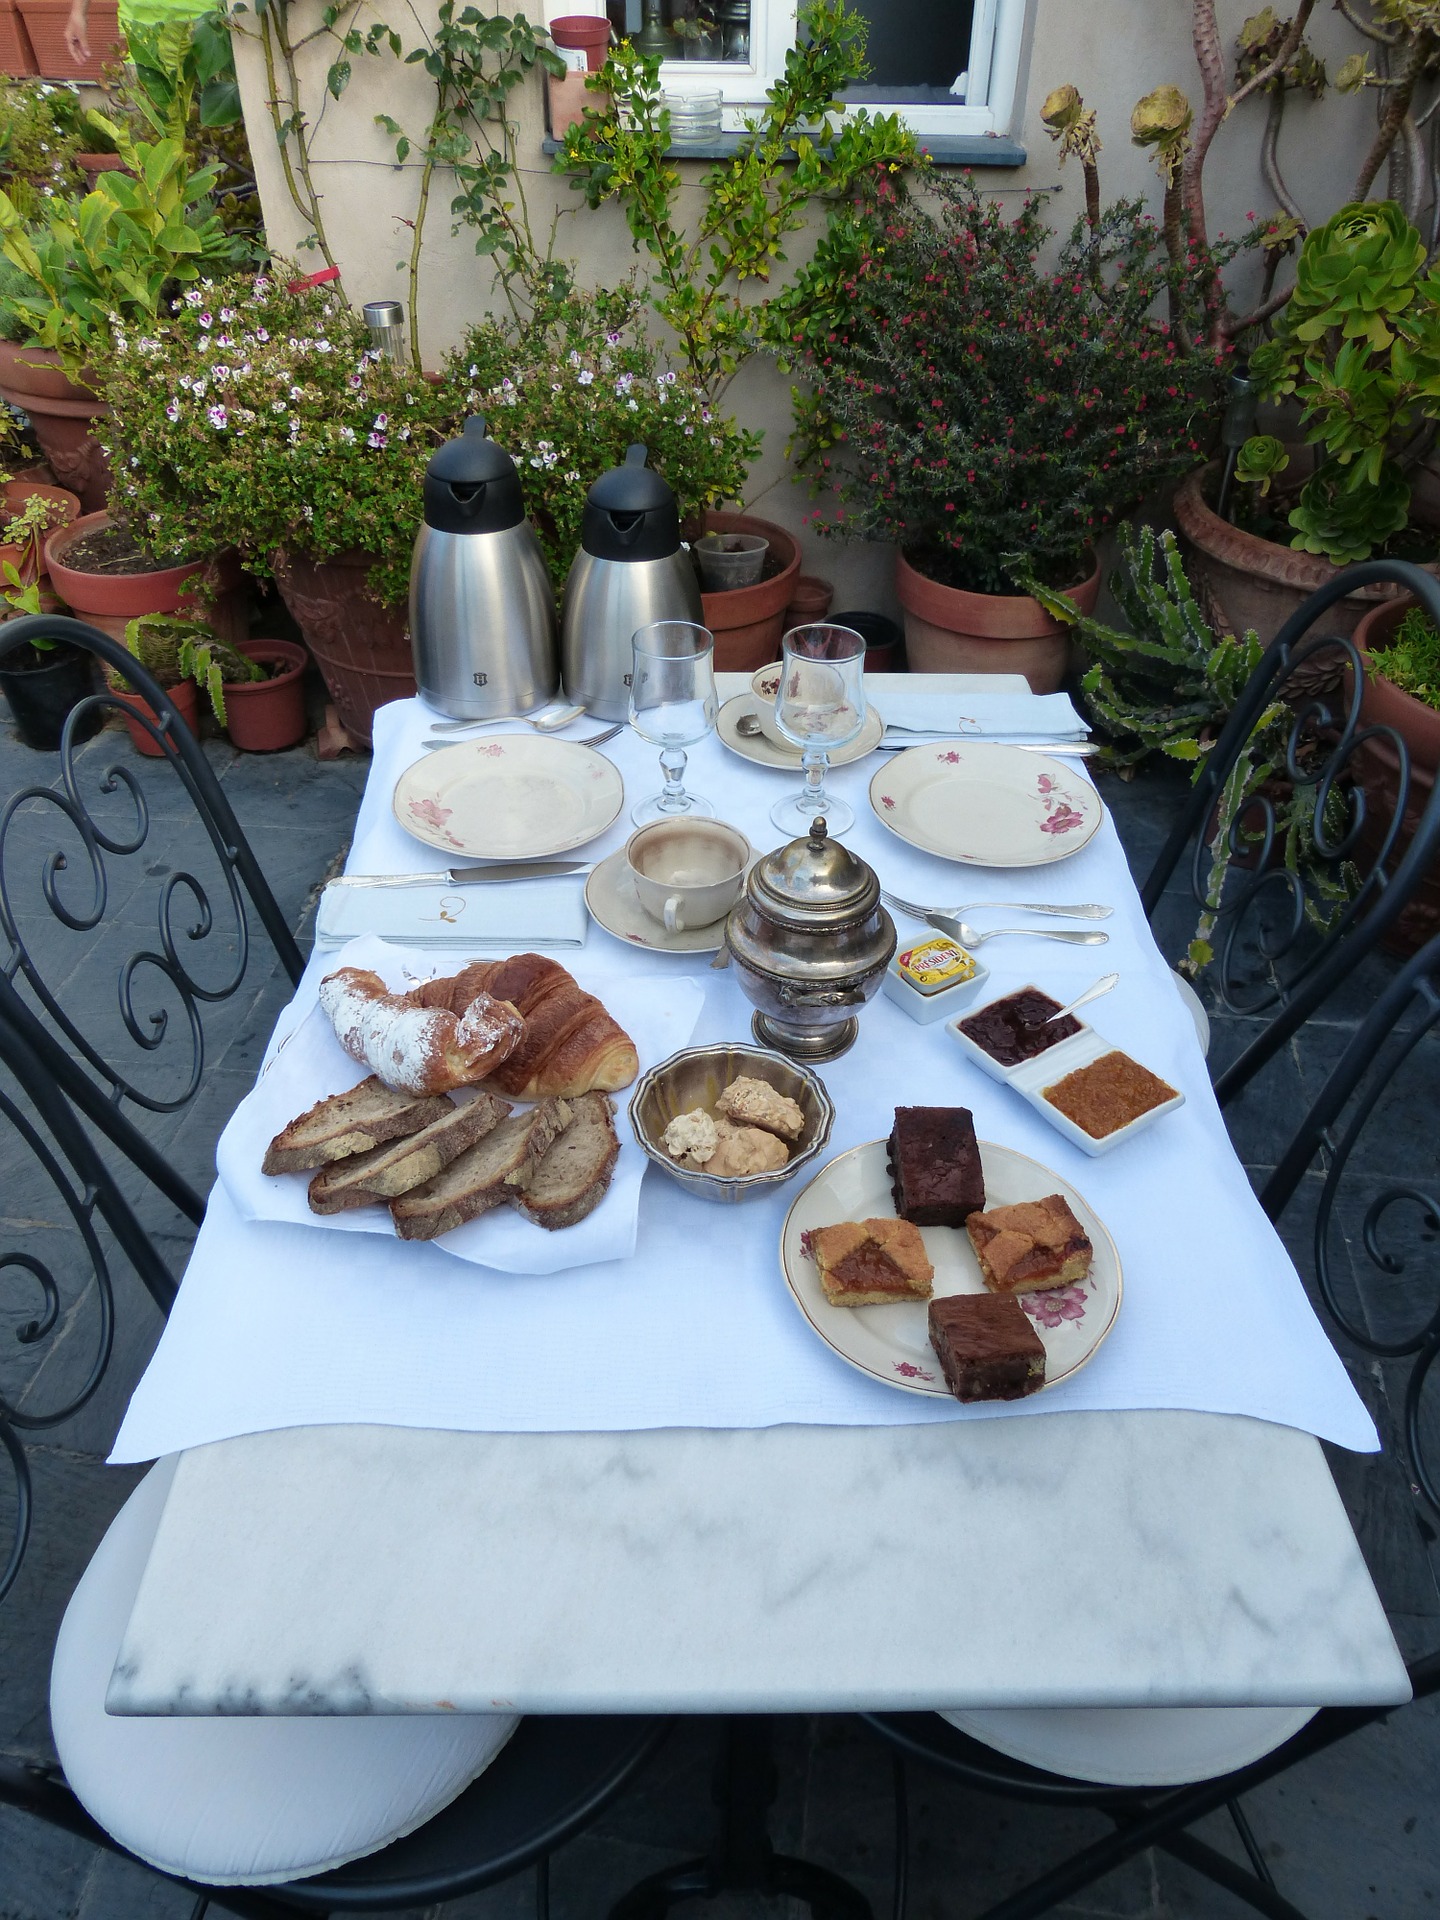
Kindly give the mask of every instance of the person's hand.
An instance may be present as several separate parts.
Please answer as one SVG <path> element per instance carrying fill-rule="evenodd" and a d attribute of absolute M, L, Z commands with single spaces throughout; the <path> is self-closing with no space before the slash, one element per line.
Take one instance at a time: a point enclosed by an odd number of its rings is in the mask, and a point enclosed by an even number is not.
<path fill-rule="evenodd" d="M 91 57 L 87 34 L 89 0 L 73 0 L 64 29 L 64 41 L 73 61 L 78 65 L 85 65 Z"/>

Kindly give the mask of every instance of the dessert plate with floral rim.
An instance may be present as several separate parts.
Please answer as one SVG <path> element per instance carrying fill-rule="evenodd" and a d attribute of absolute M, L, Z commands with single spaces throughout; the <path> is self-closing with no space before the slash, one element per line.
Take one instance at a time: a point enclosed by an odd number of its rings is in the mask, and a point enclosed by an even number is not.
<path fill-rule="evenodd" d="M 781 1232 L 781 1269 L 797 1305 L 820 1338 L 851 1366 L 897 1389 L 944 1398 L 952 1397 L 928 1337 L 928 1303 L 916 1299 L 858 1308 L 833 1306 L 826 1298 L 807 1238 L 814 1229 L 843 1221 L 895 1216 L 886 1140 L 853 1148 L 824 1166 L 792 1203 Z M 988 1208 L 1062 1194 L 1095 1248 L 1089 1275 L 1074 1285 L 1015 1295 L 1046 1349 L 1046 1389 L 1074 1375 L 1099 1349 L 1119 1315 L 1123 1286 L 1119 1255 L 1109 1231 L 1073 1185 L 1040 1163 L 1001 1144 L 979 1140 Z M 919 1230 L 934 1270 L 934 1296 L 987 1291 L 966 1232 L 939 1226 Z"/>
<path fill-rule="evenodd" d="M 885 827 L 913 846 L 960 863 L 986 867 L 1031 867 L 1063 859 L 1083 848 L 1098 830 L 1104 815 L 1103 802 L 1089 781 L 1059 760 L 1001 744 L 956 742 L 948 745 L 920 745 L 896 755 L 875 773 L 869 788 L 872 809 Z"/>
<path fill-rule="evenodd" d="M 605 756 L 578 743 L 531 735 L 461 742 L 424 755 L 402 773 L 393 792 L 393 811 L 401 826 L 416 839 L 439 850 L 498 861 L 525 860 L 567 852 L 594 839 L 614 823 L 624 803 L 622 775 Z"/>
<path fill-rule="evenodd" d="M 743 716 L 758 715 L 760 703 L 753 694 L 748 692 L 726 701 L 717 718 L 717 736 L 726 748 L 757 765 L 797 773 L 801 766 L 801 750 L 782 748 L 762 734 L 746 735 L 739 732 L 738 723 Z M 828 752 L 829 765 L 833 768 L 847 765 L 872 753 L 883 739 L 885 723 L 881 715 L 871 706 L 860 733 L 852 742 Z"/>

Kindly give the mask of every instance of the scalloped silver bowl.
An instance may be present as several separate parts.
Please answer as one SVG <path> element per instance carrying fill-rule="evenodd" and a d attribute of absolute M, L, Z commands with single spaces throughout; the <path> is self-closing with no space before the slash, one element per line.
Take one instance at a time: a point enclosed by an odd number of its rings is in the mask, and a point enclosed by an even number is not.
<path fill-rule="evenodd" d="M 628 1108 L 636 1140 L 648 1157 L 688 1191 L 708 1201 L 731 1204 L 760 1196 L 784 1184 L 819 1154 L 829 1140 L 835 1110 L 822 1081 L 813 1071 L 777 1052 L 739 1043 L 683 1049 L 642 1075 Z M 710 1108 L 727 1087 L 742 1075 L 760 1079 L 799 1104 L 805 1116 L 804 1128 L 785 1167 L 749 1175 L 727 1177 L 680 1165 L 665 1152 L 661 1139 L 671 1119 L 698 1106 Z"/>

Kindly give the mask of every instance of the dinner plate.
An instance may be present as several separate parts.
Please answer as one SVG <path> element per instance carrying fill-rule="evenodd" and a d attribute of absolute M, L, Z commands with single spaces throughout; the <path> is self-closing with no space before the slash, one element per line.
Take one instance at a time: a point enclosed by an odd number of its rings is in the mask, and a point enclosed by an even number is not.
<path fill-rule="evenodd" d="M 824 1166 L 792 1203 L 781 1233 L 781 1270 L 800 1309 L 820 1338 L 853 1367 L 895 1388 L 945 1398 L 952 1397 L 928 1338 L 927 1302 L 917 1300 L 854 1308 L 834 1306 L 826 1299 L 813 1258 L 805 1251 L 805 1233 L 840 1221 L 895 1216 L 885 1140 L 851 1149 Z M 1059 1193 L 1066 1199 L 1092 1242 L 1094 1253 L 1089 1276 L 1075 1285 L 1016 1295 L 1046 1349 L 1046 1389 L 1070 1377 L 1092 1357 L 1112 1328 L 1122 1302 L 1122 1275 L 1118 1253 L 1108 1229 L 1070 1182 L 1040 1163 L 1005 1146 L 979 1140 L 988 1207 L 1007 1205 Z M 986 1291 L 967 1233 L 940 1226 L 919 1230 L 934 1269 L 934 1296 Z"/>
<path fill-rule="evenodd" d="M 393 794 L 393 811 L 402 828 L 428 846 L 499 862 L 562 854 L 594 839 L 612 824 L 621 811 L 625 791 L 620 773 L 606 757 L 578 743 L 530 735 L 461 742 L 421 757 L 401 774 Z"/>
<path fill-rule="evenodd" d="M 1018 867 L 1045 864 L 1068 857 L 1090 842 L 1104 816 L 1103 803 L 1092 784 L 1058 760 L 994 742 L 918 746 L 896 755 L 876 772 L 868 788 L 873 811 L 886 827 L 913 846 L 960 863 L 988 867 Z"/>
<path fill-rule="evenodd" d="M 717 718 L 717 735 L 723 745 L 754 764 L 779 769 L 798 774 L 801 770 L 801 751 L 781 749 L 763 735 L 743 736 L 737 730 L 738 721 L 744 715 L 757 713 L 760 703 L 748 692 L 726 701 Z M 832 768 L 847 765 L 874 752 L 884 735 L 884 720 L 872 705 L 868 710 L 862 730 L 855 740 L 829 753 L 829 764 Z"/>
<path fill-rule="evenodd" d="M 630 944 L 658 952 L 706 954 L 716 953 L 723 943 L 727 915 L 722 914 L 714 923 L 700 928 L 672 933 L 649 915 L 641 904 L 624 847 L 597 865 L 588 876 L 584 891 L 585 903 L 592 917 L 607 933 Z"/>

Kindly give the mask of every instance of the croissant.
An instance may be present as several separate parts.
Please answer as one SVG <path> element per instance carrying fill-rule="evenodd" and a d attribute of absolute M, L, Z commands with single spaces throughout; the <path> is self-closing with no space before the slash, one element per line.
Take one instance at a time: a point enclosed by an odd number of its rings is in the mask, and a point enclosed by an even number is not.
<path fill-rule="evenodd" d="M 453 1009 L 467 1005 L 480 992 L 510 1003 L 523 1017 L 524 1033 L 518 1044 L 489 1074 L 489 1085 L 522 1100 L 575 1097 L 592 1091 L 615 1092 L 633 1083 L 639 1072 L 638 1054 L 632 1041 L 596 997 L 584 991 L 562 964 L 545 956 L 528 952 L 495 962 L 473 962 L 450 980 L 428 982 L 414 996 L 423 1006 Z"/>
<path fill-rule="evenodd" d="M 389 1087 L 428 1096 L 482 1080 L 514 1050 L 523 1035 L 523 1022 L 517 1010 L 476 987 L 462 1005 L 431 1007 L 417 1002 L 415 995 L 390 993 L 378 973 L 346 966 L 322 980 L 318 998 L 346 1052 L 369 1067 Z"/>

